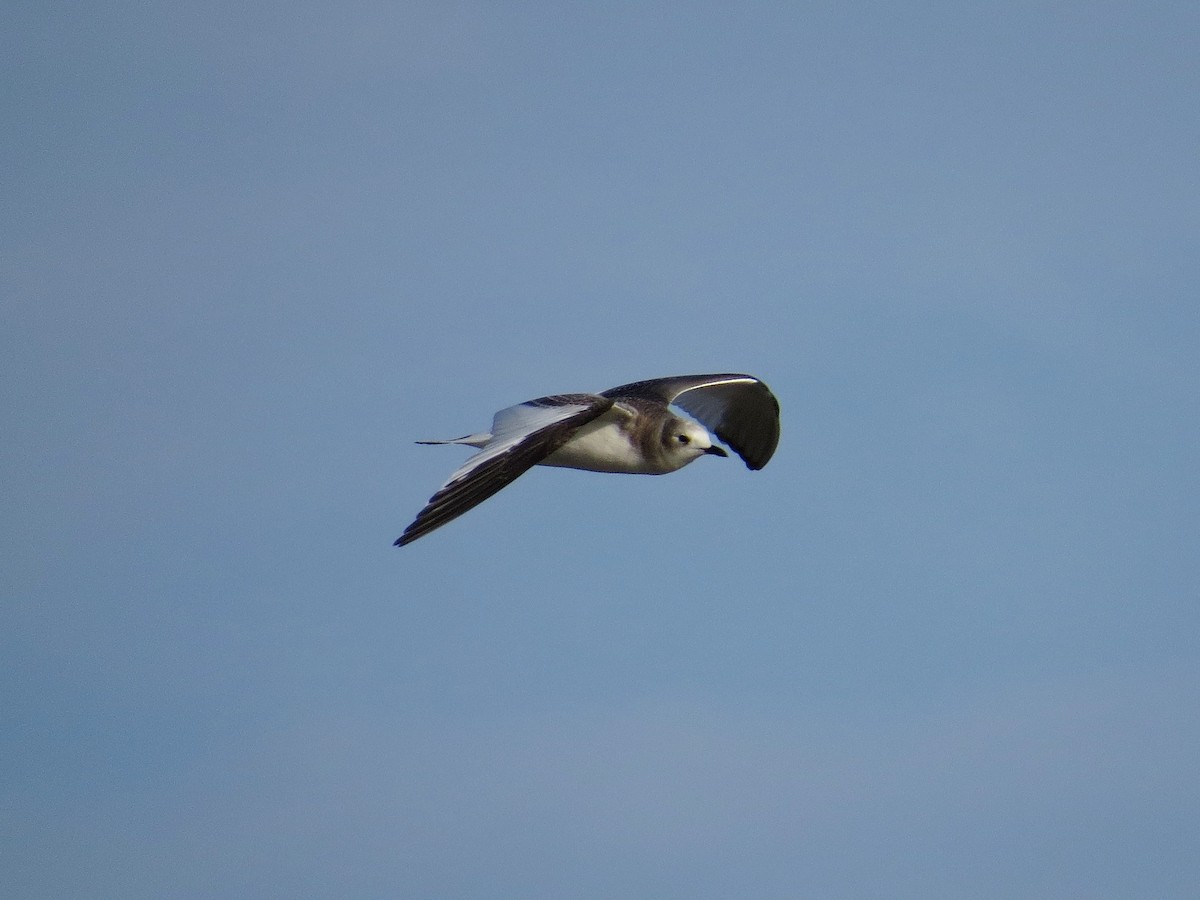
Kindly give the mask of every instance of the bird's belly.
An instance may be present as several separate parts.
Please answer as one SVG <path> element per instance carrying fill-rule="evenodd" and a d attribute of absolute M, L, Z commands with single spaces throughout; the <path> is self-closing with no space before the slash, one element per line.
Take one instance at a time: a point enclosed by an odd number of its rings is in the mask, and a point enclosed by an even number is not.
<path fill-rule="evenodd" d="M 541 461 L 541 465 L 564 467 L 611 473 L 659 474 L 669 471 L 644 458 L 640 450 L 630 442 L 628 435 L 617 422 L 607 421 L 603 417 L 578 429 L 564 445 Z"/>

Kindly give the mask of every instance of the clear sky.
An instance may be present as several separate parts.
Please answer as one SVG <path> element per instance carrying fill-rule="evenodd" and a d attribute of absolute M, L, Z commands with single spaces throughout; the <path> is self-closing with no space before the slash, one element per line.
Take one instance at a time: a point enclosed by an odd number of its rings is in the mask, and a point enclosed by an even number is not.
<path fill-rule="evenodd" d="M 1 32 L 0 471 L 0 892 L 12 897 L 693 898 L 1192 898 L 1200 895 L 1200 13 L 1197 3 L 631 3 L 351 2 L 334 3 L 8 3 Z M 466 451 L 412 443 L 486 429 L 495 409 L 538 396 L 673 374 L 730 371 L 759 375 L 781 398 L 784 440 L 764 471 L 708 456 L 664 479 L 538 468 L 463 518 L 401 550 L 391 543 Z"/>

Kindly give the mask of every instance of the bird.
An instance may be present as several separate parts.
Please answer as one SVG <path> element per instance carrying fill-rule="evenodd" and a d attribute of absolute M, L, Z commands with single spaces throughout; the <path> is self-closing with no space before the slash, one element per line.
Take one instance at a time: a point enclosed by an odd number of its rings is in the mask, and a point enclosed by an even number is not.
<path fill-rule="evenodd" d="M 717 439 L 728 445 L 752 471 L 762 469 L 774 454 L 780 437 L 780 407 L 777 399 L 764 382 L 747 374 L 708 374 L 656 378 L 625 384 L 597 393 L 554 394 L 511 406 L 495 413 L 490 431 L 447 440 L 416 441 L 426 445 L 466 445 L 479 450 L 464 462 L 432 496 L 393 546 L 404 546 L 441 527 L 486 500 L 536 464 L 611 473 L 664 474 L 676 471 L 704 455 L 729 456 Z M 672 405 L 690 414 L 695 420 L 678 415 Z"/>

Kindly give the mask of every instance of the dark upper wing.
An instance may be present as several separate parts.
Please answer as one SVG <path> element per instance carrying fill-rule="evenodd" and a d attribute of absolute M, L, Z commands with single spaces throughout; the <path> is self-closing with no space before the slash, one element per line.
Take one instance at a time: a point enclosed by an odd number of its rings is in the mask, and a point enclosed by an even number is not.
<path fill-rule="evenodd" d="M 498 412 L 493 421 L 493 437 L 481 451 L 468 459 L 432 497 L 394 545 L 403 546 L 447 523 L 492 496 L 562 445 L 578 427 L 600 416 L 614 404 L 612 399 L 587 393 L 546 397 L 520 404 Z"/>
<path fill-rule="evenodd" d="M 780 413 L 778 401 L 766 385 L 755 377 L 742 374 L 711 374 L 652 379 L 620 386 L 603 392 L 602 396 L 613 398 L 636 397 L 655 399 L 678 406 L 695 417 L 739 454 L 749 469 L 761 469 L 771 458 L 778 444 L 780 433 Z"/>

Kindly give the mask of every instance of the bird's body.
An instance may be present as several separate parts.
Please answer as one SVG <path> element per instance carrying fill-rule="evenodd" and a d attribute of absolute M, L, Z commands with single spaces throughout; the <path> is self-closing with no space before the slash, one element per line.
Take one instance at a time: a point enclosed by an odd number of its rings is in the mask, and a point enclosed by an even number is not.
<path fill-rule="evenodd" d="M 575 430 L 570 439 L 537 464 L 602 472 L 637 474 L 658 474 L 672 470 L 663 467 L 664 464 L 646 456 L 636 434 L 630 432 L 626 427 L 635 412 L 624 404 L 614 403 L 606 412 Z"/>
<path fill-rule="evenodd" d="M 777 401 L 763 382 L 747 375 L 706 375 L 655 379 L 621 386 L 599 394 L 563 394 L 544 397 L 498 411 L 491 431 L 444 441 L 423 441 L 428 444 L 462 444 L 480 449 L 454 472 L 395 543 L 404 546 L 484 501 L 535 464 L 613 473 L 664 474 L 675 471 L 705 454 L 727 456 L 704 426 L 669 409 L 675 403 L 710 427 L 743 458 L 750 469 L 762 468 L 773 453 L 779 438 L 779 409 Z"/>

